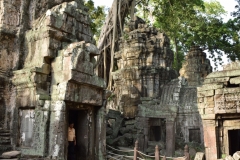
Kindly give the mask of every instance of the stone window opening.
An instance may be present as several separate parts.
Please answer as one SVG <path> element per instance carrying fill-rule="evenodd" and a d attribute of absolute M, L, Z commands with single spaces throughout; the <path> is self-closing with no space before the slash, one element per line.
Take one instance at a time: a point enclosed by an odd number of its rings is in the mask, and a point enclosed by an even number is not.
<path fill-rule="evenodd" d="M 201 135 L 200 137 L 201 133 L 199 128 L 195 128 L 193 129 L 189 129 L 189 142 L 194 142 L 201 143 Z"/>

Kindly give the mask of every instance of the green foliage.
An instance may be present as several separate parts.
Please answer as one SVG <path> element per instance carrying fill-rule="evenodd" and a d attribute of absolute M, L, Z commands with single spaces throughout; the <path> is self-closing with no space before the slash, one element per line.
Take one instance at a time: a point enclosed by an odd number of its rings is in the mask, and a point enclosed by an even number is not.
<path fill-rule="evenodd" d="M 115 94 L 111 94 L 111 96 L 109 96 L 107 100 L 110 101 L 114 101 L 112 100 L 117 97 L 116 96 Z"/>
<path fill-rule="evenodd" d="M 184 61 L 184 52 L 180 51 L 179 50 L 178 54 L 174 54 L 174 56 L 173 69 L 178 70 L 176 71 L 180 70 Z"/>
<path fill-rule="evenodd" d="M 220 2 L 219 2 L 215 0 L 211 0 L 210 2 L 204 2 L 204 10 L 201 8 L 195 7 L 195 9 L 200 11 L 202 13 L 207 14 L 205 15 L 216 17 L 214 16 L 219 17 L 223 15 L 227 14 L 227 13 L 221 5 Z"/>
<path fill-rule="evenodd" d="M 221 17 L 221 16 L 227 12 L 223 8 L 218 1 L 205 2 L 201 0 L 144 0 L 143 5 L 139 5 L 140 13 L 142 8 L 146 8 L 145 6 L 152 6 L 145 9 L 142 12 L 146 12 L 155 18 L 154 26 L 158 28 L 167 34 L 171 40 L 175 55 L 174 68 L 179 70 L 184 57 L 183 55 L 187 52 L 192 45 L 197 45 L 210 53 L 210 58 L 217 64 L 221 64 L 222 60 L 221 58 L 223 54 L 226 54 L 230 59 L 234 60 L 240 57 L 239 52 L 239 26 L 236 24 L 239 23 L 236 19 L 225 23 Z M 146 13 L 144 17 L 141 17 L 146 19 Z M 240 17 L 240 14 L 234 13 L 237 15 Z M 145 4 L 145 3 L 149 3 L 149 5 Z M 239 9 L 237 13 L 240 13 Z"/>
<path fill-rule="evenodd" d="M 234 17 L 235 17 L 235 18 L 238 22 L 239 25 L 240 19 L 240 0 L 234 0 L 238 3 L 235 7 L 236 11 L 235 11 L 230 14 Z"/>
<path fill-rule="evenodd" d="M 101 29 L 104 23 L 106 15 L 104 11 L 105 9 L 105 7 L 103 6 L 99 6 L 95 7 L 94 4 L 95 3 L 91 0 L 87 0 L 89 1 L 85 2 L 85 6 L 87 6 L 89 10 L 89 13 L 88 11 L 90 18 L 91 22 L 90 25 L 92 32 L 96 41 L 97 41 L 100 35 Z"/>

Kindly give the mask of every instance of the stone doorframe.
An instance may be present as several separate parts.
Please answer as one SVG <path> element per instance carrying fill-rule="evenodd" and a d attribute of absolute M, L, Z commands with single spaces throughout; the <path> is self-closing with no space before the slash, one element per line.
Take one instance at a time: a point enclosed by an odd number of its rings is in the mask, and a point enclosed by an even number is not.
<path fill-rule="evenodd" d="M 138 116 L 142 118 L 147 118 L 145 119 L 153 118 L 166 119 L 166 155 L 169 156 L 173 156 L 175 149 L 175 128 L 177 113 L 177 108 L 179 108 L 175 105 L 165 105 L 160 107 L 159 105 L 154 105 L 146 107 L 145 105 L 141 104 L 139 105 L 138 106 Z M 146 139 L 148 140 L 148 132 L 145 131 L 144 133 L 147 138 L 146 137 L 145 142 L 146 144 Z M 144 145 L 142 145 L 145 146 L 146 149 L 146 145 L 145 143 Z M 144 128 L 150 128 L 148 127 L 150 126 L 146 127 Z"/>
<path fill-rule="evenodd" d="M 236 130 L 240 129 L 240 125 L 233 125 L 234 123 L 236 124 L 240 124 L 240 120 L 224 120 L 223 125 L 223 142 L 224 150 L 225 154 L 229 155 L 229 140 L 228 131 L 231 130 Z"/>
<path fill-rule="evenodd" d="M 69 124 L 69 114 L 70 110 L 79 111 L 87 111 L 87 117 L 88 124 L 87 122 L 88 129 L 88 133 L 87 137 L 88 141 L 88 158 L 90 159 L 94 159 L 95 144 L 96 140 L 95 138 L 97 134 L 96 131 L 96 117 L 93 115 L 95 115 L 97 110 L 101 108 L 98 105 L 98 109 L 96 106 L 92 106 L 84 104 L 72 103 L 66 102 L 66 116 L 67 124 Z M 75 131 L 77 131 L 77 127 L 75 123 Z M 68 142 L 64 145 L 66 145 L 66 148 L 68 148 Z M 66 133 L 68 130 L 68 126 L 66 129 Z M 76 138 L 78 138 L 77 136 Z M 67 140 L 67 137 L 66 138 Z"/>

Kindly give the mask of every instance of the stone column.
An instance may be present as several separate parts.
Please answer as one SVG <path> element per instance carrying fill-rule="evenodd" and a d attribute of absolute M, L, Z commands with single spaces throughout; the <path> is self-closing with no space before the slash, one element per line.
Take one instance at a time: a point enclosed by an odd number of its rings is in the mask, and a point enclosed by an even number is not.
<path fill-rule="evenodd" d="M 217 159 L 217 144 L 216 139 L 217 141 L 216 136 L 216 129 L 215 120 L 203 120 L 204 139 L 205 149 L 206 159 L 208 160 L 212 160 Z"/>
<path fill-rule="evenodd" d="M 166 120 L 166 155 L 169 156 L 173 156 L 175 149 L 175 118 L 170 118 Z"/>
<path fill-rule="evenodd" d="M 155 74 L 154 77 L 154 97 L 159 97 L 160 93 L 159 95 L 159 85 L 160 87 L 159 80 L 159 75 Z"/>
<path fill-rule="evenodd" d="M 136 123 L 135 125 L 137 129 L 137 136 L 133 143 L 137 140 L 138 142 L 138 149 L 141 151 L 145 151 L 144 148 L 145 147 L 147 147 L 144 145 L 147 145 L 146 138 L 144 134 L 144 131 L 149 128 L 148 127 L 146 124 L 146 118 L 144 117 L 136 117 Z"/>
<path fill-rule="evenodd" d="M 66 105 L 64 101 L 53 101 L 51 104 L 50 126 L 49 133 L 50 137 L 49 138 L 49 156 L 53 157 L 51 158 L 53 159 L 62 160 L 66 160 L 67 158 L 67 148 L 68 144 L 67 139 L 67 128 L 66 109 Z"/>
<path fill-rule="evenodd" d="M 144 141 L 144 146 L 143 151 L 146 151 L 148 146 L 149 136 L 148 134 L 150 129 L 149 122 L 149 118 L 146 118 L 144 128 L 144 136 L 145 134 Z"/>
<path fill-rule="evenodd" d="M 106 112 L 106 107 L 105 109 L 106 104 L 106 100 L 105 99 L 103 105 L 98 111 L 97 109 L 96 124 L 96 137 L 95 148 L 96 152 L 95 159 L 98 160 L 105 160 L 106 158 L 106 121 L 106 116 L 105 118 Z"/>

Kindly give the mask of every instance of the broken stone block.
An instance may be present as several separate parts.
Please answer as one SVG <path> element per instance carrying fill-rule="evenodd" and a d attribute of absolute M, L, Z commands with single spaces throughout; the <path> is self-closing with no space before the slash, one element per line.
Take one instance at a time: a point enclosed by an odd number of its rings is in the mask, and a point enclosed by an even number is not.
<path fill-rule="evenodd" d="M 114 119 L 109 119 L 108 122 L 109 127 L 113 128 L 115 125 L 116 120 Z"/>
<path fill-rule="evenodd" d="M 130 120 L 125 120 L 125 125 L 132 125 L 136 123 L 136 120 L 134 119 Z"/>
<path fill-rule="evenodd" d="M 240 158 L 240 151 L 236 151 L 238 152 L 235 152 L 233 156 L 234 160 L 239 160 Z"/>
<path fill-rule="evenodd" d="M 112 133 L 113 137 L 117 137 L 117 136 L 119 132 L 119 130 L 122 125 L 122 123 L 124 118 L 123 117 L 119 117 L 118 120 L 117 118 L 114 126 L 113 129 L 113 135 Z"/>
<path fill-rule="evenodd" d="M 107 127 L 106 131 L 106 135 L 112 135 L 113 131 L 112 128 Z"/>
<path fill-rule="evenodd" d="M 121 112 L 114 110 L 112 110 L 110 109 L 107 115 L 108 118 L 115 119 L 121 115 Z"/>
<path fill-rule="evenodd" d="M 194 160 L 205 160 L 205 158 L 204 153 L 200 152 L 197 152 L 195 157 Z"/>
<path fill-rule="evenodd" d="M 21 153 L 20 151 L 9 151 L 11 152 L 6 152 L 2 154 L 2 157 L 5 158 L 14 158 L 18 157 Z"/>
<path fill-rule="evenodd" d="M 130 130 L 125 127 L 121 127 L 119 131 L 122 135 L 129 132 L 129 131 Z"/>
<path fill-rule="evenodd" d="M 227 155 L 224 160 L 234 160 L 232 156 L 228 155 Z"/>

